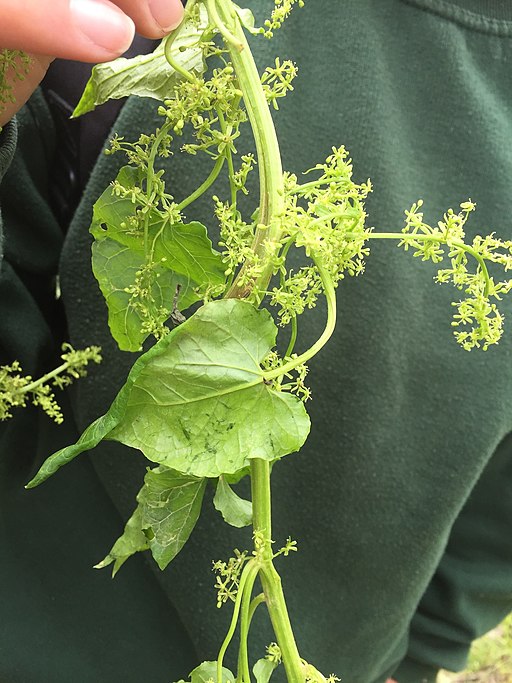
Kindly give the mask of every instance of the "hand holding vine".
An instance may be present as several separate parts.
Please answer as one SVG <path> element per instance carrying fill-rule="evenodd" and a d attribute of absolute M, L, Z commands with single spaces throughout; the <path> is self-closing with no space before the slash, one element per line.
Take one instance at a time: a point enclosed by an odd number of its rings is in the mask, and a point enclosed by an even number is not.
<path fill-rule="evenodd" d="M 36 0 L 21 3 L 11 0 L 0 0 L 0 44 L 5 49 L 0 51 L 0 127 L 8 121 L 30 96 L 44 76 L 53 58 L 58 57 L 93 62 L 110 60 L 126 51 L 132 42 L 136 30 L 143 35 L 152 38 L 160 38 L 180 22 L 183 10 L 180 0 L 117 0 L 113 3 L 106 0 L 54 0 L 50 3 L 42 3 Z"/>

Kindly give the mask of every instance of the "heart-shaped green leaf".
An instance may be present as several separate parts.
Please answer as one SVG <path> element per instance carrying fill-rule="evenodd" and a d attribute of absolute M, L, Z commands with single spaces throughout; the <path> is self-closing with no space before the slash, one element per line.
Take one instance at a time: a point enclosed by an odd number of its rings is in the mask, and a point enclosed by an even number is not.
<path fill-rule="evenodd" d="M 260 458 L 271 462 L 299 449 L 307 437 L 310 426 L 309 418 L 302 403 L 294 395 L 274 389 L 266 384 L 260 363 L 274 345 L 277 329 L 269 313 L 240 300 L 220 300 L 205 305 L 136 361 L 125 384 L 107 413 L 87 429 L 77 443 L 58 452 L 48 459 L 29 486 L 36 486 L 78 454 L 93 447 L 103 439 L 113 439 L 139 449 L 152 461 L 195 477 L 218 477 L 223 474 L 233 474 L 250 464 L 251 458 Z"/>

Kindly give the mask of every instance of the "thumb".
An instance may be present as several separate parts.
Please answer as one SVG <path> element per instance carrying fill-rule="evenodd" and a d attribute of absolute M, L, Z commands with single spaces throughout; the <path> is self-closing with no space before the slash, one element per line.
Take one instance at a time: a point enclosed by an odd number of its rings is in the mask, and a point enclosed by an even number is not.
<path fill-rule="evenodd" d="M 39 0 L 0 0 L 0 47 L 25 50 L 30 53 L 91 62 L 110 60 L 126 51 L 133 40 L 135 29 L 133 21 L 113 3 L 108 0 L 52 0 L 46 3 Z"/>

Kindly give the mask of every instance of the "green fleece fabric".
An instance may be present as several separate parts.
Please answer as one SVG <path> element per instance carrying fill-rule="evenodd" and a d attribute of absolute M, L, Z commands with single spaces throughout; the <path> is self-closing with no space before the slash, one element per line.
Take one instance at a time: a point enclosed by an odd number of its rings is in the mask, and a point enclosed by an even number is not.
<path fill-rule="evenodd" d="M 23 409 L 0 427 L 0 680 L 4 683 L 61 683 L 72 680 L 78 683 L 166 681 L 193 666 L 197 658 L 178 617 L 140 557 L 118 582 L 112 583 L 109 574 L 92 570 L 118 531 L 122 521 L 87 459 L 83 459 L 76 472 L 30 494 L 23 487 L 34 468 L 52 451 L 76 439 L 77 433 L 71 410 L 66 402 L 63 407 L 67 418 L 60 428 L 34 408 Z M 20 114 L 18 151 L 0 189 L 3 212 L 4 257 L 0 273 L 0 364 L 18 359 L 27 373 L 37 376 L 55 366 L 63 325 L 63 313 L 55 299 L 55 280 L 63 236 L 48 206 L 48 173 L 55 143 L 51 120 L 43 99 L 38 94 Z M 0 139 L 0 162 L 11 160 L 17 130 L 13 124 L 5 128 Z"/>
<path fill-rule="evenodd" d="M 512 607 L 512 494 L 512 329 L 507 329 L 501 345 L 486 352 L 464 353 L 452 340 L 450 303 L 458 293 L 432 284 L 433 269 L 386 243 L 373 246 L 364 277 L 343 281 L 338 292 L 340 320 L 334 339 L 310 367 L 312 434 L 303 451 L 277 465 L 274 474 L 275 540 L 297 538 L 301 552 L 281 563 L 285 589 L 301 653 L 326 673 L 334 671 L 348 683 L 382 683 L 391 673 L 401 683 L 433 682 L 438 668 L 462 669 L 470 642 L 498 622 Z M 132 510 L 146 464 L 140 454 L 112 443 L 97 448 L 91 458 L 84 456 L 36 492 L 22 493 L 21 484 L 51 450 L 72 437 L 74 418 L 80 430 L 108 408 L 134 357 L 117 351 L 107 332 L 105 307 L 91 273 L 88 230 L 92 204 L 124 160 L 102 156 L 96 166 L 64 243 L 59 267 L 69 334 L 74 345 L 101 343 L 106 361 L 71 392 L 73 417 L 64 433 L 28 410 L 2 427 L 0 605 L 0 680 L 55 683 L 95 681 L 167 683 L 186 674 L 195 652 L 203 659 L 215 658 L 230 613 L 215 611 L 210 561 L 249 544 L 248 533 L 226 528 L 207 499 L 204 514 L 188 545 L 164 574 L 139 558 L 130 561 L 114 582 L 88 568 L 107 551 Z M 375 189 L 368 203 L 369 223 L 383 230 L 401 229 L 404 209 L 422 196 L 428 220 L 436 221 L 444 211 L 471 197 L 479 206 L 467 229 L 470 235 L 491 230 L 511 239 L 509 189 L 512 172 L 512 87 L 512 7 L 508 0 L 309 0 L 271 43 L 255 41 L 256 56 L 266 64 L 277 54 L 296 60 L 301 77 L 276 118 L 286 169 L 298 173 L 324 159 L 333 144 L 350 148 L 359 181 L 371 176 Z M 32 373 L 49 365 L 56 341 L 53 334 L 59 315 L 50 295 L 61 238 L 46 204 L 47 178 L 44 140 L 52 135 L 44 103 L 36 98 L 21 117 L 19 152 L 1 187 L 6 253 L 2 266 L 2 360 L 20 357 Z M 128 139 L 158 124 L 153 101 L 129 100 L 114 128 Z M 197 186 L 196 158 L 175 156 L 169 166 L 176 196 L 184 196 Z M 323 322 L 322 309 L 306 315 L 300 324 L 302 348 L 316 339 Z M 271 636 L 263 613 L 257 614 L 253 653 L 259 656 Z M 212 224 L 211 207 L 204 201 L 191 215 Z M 504 302 L 505 316 L 512 321 L 512 302 Z M 271 0 L 262 0 L 257 9 L 268 12 Z M 243 152 L 251 142 L 239 141 Z"/>

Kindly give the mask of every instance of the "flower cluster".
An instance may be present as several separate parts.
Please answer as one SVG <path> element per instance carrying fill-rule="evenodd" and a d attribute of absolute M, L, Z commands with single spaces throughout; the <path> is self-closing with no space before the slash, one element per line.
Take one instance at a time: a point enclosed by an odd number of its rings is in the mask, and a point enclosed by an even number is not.
<path fill-rule="evenodd" d="M 238 87 L 234 70 L 230 63 L 220 68 L 213 69 L 211 77 L 207 79 L 194 75 L 177 83 L 171 98 L 165 100 L 163 105 L 159 107 L 158 113 L 165 118 L 175 134 L 181 135 L 186 124 L 190 124 L 195 142 L 183 145 L 182 150 L 190 154 L 195 154 L 202 149 L 215 159 L 227 151 L 235 152 L 234 141 L 239 135 L 239 127 L 247 118 L 245 111 L 240 105 L 242 94 Z"/>
<path fill-rule="evenodd" d="M 112 191 L 114 196 L 130 200 L 134 211 L 119 225 L 127 235 L 144 235 L 145 264 L 137 271 L 133 283 L 124 290 L 130 297 L 129 307 L 137 311 L 141 321 L 141 331 L 159 338 L 166 332 L 165 321 L 169 315 L 169 308 L 160 306 L 161 297 L 155 295 L 159 290 L 158 279 L 162 265 L 154 260 L 148 237 L 151 224 L 158 220 L 164 225 L 184 222 L 183 210 L 205 192 L 215 181 L 226 160 L 230 169 L 231 203 L 222 203 L 214 197 L 215 211 L 221 225 L 220 245 L 224 248 L 224 261 L 227 265 L 227 277 L 234 277 L 235 271 L 244 261 L 251 260 L 251 273 L 259 272 L 258 259 L 250 249 L 255 227 L 245 224 L 236 208 L 236 193 L 247 193 L 245 185 L 249 174 L 255 164 L 254 155 L 242 155 L 239 169 L 235 170 L 233 156 L 236 152 L 235 141 L 239 135 L 239 126 L 248 118 L 241 104 L 242 97 L 232 65 L 224 61 L 224 51 L 205 41 L 202 48 L 224 65 L 211 70 L 208 79 L 193 73 L 185 73 L 175 84 L 170 95 L 157 110 L 164 120 L 162 126 L 151 135 L 141 134 L 136 142 L 128 142 L 120 137 L 113 137 L 108 153 L 123 152 L 127 156 L 131 170 L 129 177 L 114 181 Z M 168 157 L 175 138 L 186 133 L 189 141 L 182 145 L 182 151 L 194 155 L 202 151 L 216 162 L 209 176 L 199 188 L 179 203 L 167 192 L 163 171 L 155 168 L 158 157 Z M 224 287 L 206 285 L 196 291 L 205 299 L 222 294 Z"/>
<path fill-rule="evenodd" d="M 273 555 L 274 559 L 279 556 L 282 555 L 286 557 L 292 552 L 298 552 L 297 542 L 289 537 L 288 537 L 286 542 L 284 546 L 278 551 Z"/>
<path fill-rule="evenodd" d="M 227 202 L 222 202 L 217 196 L 213 196 L 215 214 L 218 220 L 220 228 L 220 236 L 219 245 L 223 250 L 222 252 L 223 260 L 227 267 L 225 272 L 228 277 L 232 276 L 237 268 L 248 259 L 254 260 L 254 253 L 251 247 L 254 236 L 254 225 L 244 222 L 240 212 L 231 204 Z"/>
<path fill-rule="evenodd" d="M 332 674 L 327 677 L 325 676 L 312 665 L 304 661 L 303 660 L 303 664 L 305 673 L 305 683 L 338 683 L 340 680 L 336 675 Z"/>
<path fill-rule="evenodd" d="M 306 309 L 314 307 L 323 289 L 318 263 L 326 270 L 335 285 L 347 274 L 355 277 L 364 271 L 364 261 L 369 252 L 366 243 L 370 233 L 365 227 L 366 214 L 364 208 L 364 202 L 371 189 L 371 183 L 356 184 L 352 178 L 352 162 L 344 147 L 334 148 L 324 164 L 319 164 L 306 173 L 318 173 L 317 179 L 300 185 L 293 174 L 285 177 L 286 197 L 283 244 L 302 247 L 312 263 L 301 268 L 296 272 L 288 271 L 282 265 L 280 286 L 271 291 L 271 304 L 279 307 L 280 325 L 286 325 Z"/>
<path fill-rule="evenodd" d="M 275 0 L 275 5 L 270 18 L 264 22 L 265 29 L 264 34 L 266 38 L 272 38 L 275 30 L 279 29 L 290 14 L 294 6 L 298 4 L 299 8 L 304 6 L 304 0 Z"/>
<path fill-rule="evenodd" d="M 4 110 L 6 104 L 15 101 L 13 93 L 12 81 L 16 80 L 20 81 L 24 80 L 30 69 L 32 58 L 22 51 L 18 50 L 0 49 L 0 112 Z"/>
<path fill-rule="evenodd" d="M 16 361 L 9 365 L 0 366 L 0 420 L 5 420 L 12 417 L 12 409 L 16 407 L 25 407 L 29 402 L 40 407 L 58 424 L 63 423 L 63 415 L 53 392 L 54 387 L 62 389 L 70 384 L 75 380 L 86 375 L 86 367 L 89 362 L 100 363 L 101 359 L 99 347 L 93 346 L 80 350 L 75 350 L 70 344 L 63 344 L 61 358 L 64 362 L 58 367 L 35 381 L 30 375 L 23 375 L 20 363 Z"/>
<path fill-rule="evenodd" d="M 167 272 L 162 262 L 150 261 L 137 270 L 132 284 L 123 291 L 130 295 L 129 307 L 139 314 L 141 325 L 141 332 L 145 335 L 153 335 L 158 341 L 170 331 L 165 324 L 171 314 L 170 301 L 168 307 L 161 305 L 161 291 L 159 287 L 158 278 Z"/>
<path fill-rule="evenodd" d="M 234 602 L 237 596 L 240 579 L 243 567 L 248 559 L 248 555 L 247 551 L 241 552 L 235 548 L 233 557 L 229 558 L 228 562 L 220 560 L 213 562 L 213 571 L 217 573 L 215 587 L 217 591 L 217 607 L 219 608 L 229 600 Z"/>
<path fill-rule="evenodd" d="M 456 310 L 452 324 L 457 342 L 467 351 L 479 346 L 486 350 L 492 345 L 498 343 L 502 335 L 503 317 L 493 299 L 499 301 L 501 297 L 512 289 L 512 279 L 496 280 L 489 273 L 488 264 L 496 264 L 502 266 L 505 271 L 512 269 L 512 241 L 499 240 L 492 233 L 484 237 L 476 236 L 471 243 L 465 243 L 465 225 L 471 212 L 475 210 L 475 204 L 469 200 L 461 205 L 459 214 L 449 209 L 434 229 L 425 223 L 421 212 L 422 202 L 418 201 L 406 214 L 406 223 L 403 231 L 404 237 L 399 244 L 405 249 L 414 248 L 414 256 L 440 264 L 447 254 L 450 261 L 450 267 L 439 269 L 435 279 L 439 283 L 450 283 L 465 294 L 464 300 L 452 303 Z M 477 264 L 474 270 L 469 268 L 470 261 Z"/>
<path fill-rule="evenodd" d="M 253 154 L 241 155 L 241 163 L 239 169 L 233 173 L 233 182 L 236 189 L 241 191 L 247 195 L 249 193 L 246 187 L 247 179 L 249 174 L 254 168 L 257 162 Z"/>
<path fill-rule="evenodd" d="M 266 654 L 265 658 L 277 665 L 281 663 L 282 659 L 282 654 L 280 649 L 277 643 L 270 643 L 266 649 Z"/>
<path fill-rule="evenodd" d="M 286 96 L 288 92 L 293 91 L 293 87 L 292 83 L 296 76 L 298 71 L 296 66 L 292 61 L 288 60 L 281 62 L 280 58 L 276 57 L 274 67 L 267 67 L 262 75 L 261 80 L 267 101 L 271 104 L 275 110 L 279 110 L 277 99 L 281 98 Z"/>
<path fill-rule="evenodd" d="M 150 134 L 141 134 L 135 142 L 127 142 L 122 136 L 114 135 L 110 142 L 110 146 L 105 152 L 106 156 L 119 152 L 123 152 L 131 165 L 145 172 L 154 161 L 157 156 L 164 158 L 170 157 L 171 153 L 170 149 L 173 139 L 168 129 L 163 127 Z"/>
<path fill-rule="evenodd" d="M 309 370 L 306 364 L 302 363 L 294 367 L 293 371 L 280 376 L 278 380 L 272 382 L 272 388 L 278 391 L 287 391 L 294 394 L 304 402 L 308 401 L 311 397 L 311 390 L 305 385 L 305 380 Z M 292 354 L 283 358 L 278 355 L 275 351 L 271 351 L 264 359 L 262 363 L 262 368 L 266 371 L 272 371 L 280 368 L 287 363 L 296 359 L 298 354 Z"/>

